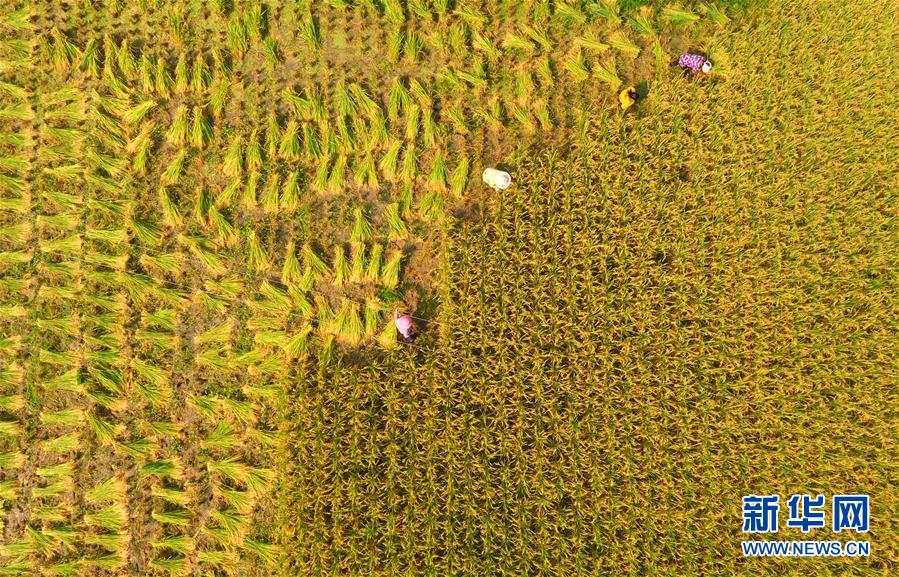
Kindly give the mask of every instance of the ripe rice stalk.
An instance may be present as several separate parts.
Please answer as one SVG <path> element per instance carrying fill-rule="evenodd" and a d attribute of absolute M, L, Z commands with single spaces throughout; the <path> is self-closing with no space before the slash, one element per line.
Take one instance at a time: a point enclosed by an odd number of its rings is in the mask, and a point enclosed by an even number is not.
<path fill-rule="evenodd" d="M 417 32 L 411 29 L 407 29 L 403 42 L 403 55 L 407 64 L 414 65 L 417 61 L 422 48 L 422 42 Z"/>
<path fill-rule="evenodd" d="M 376 339 L 379 345 L 383 348 L 389 350 L 395 349 L 399 347 L 399 344 L 397 338 L 397 331 L 392 318 L 383 328 Z"/>
<path fill-rule="evenodd" d="M 72 462 L 65 462 L 56 465 L 44 467 L 40 467 L 35 470 L 35 473 L 39 476 L 45 479 L 52 479 L 63 478 L 71 480 L 74 469 Z"/>
<path fill-rule="evenodd" d="M 238 90 L 232 83 L 220 79 L 215 81 L 209 90 L 209 94 L 206 103 L 210 112 L 215 119 L 221 118 L 224 109 L 230 95 Z"/>
<path fill-rule="evenodd" d="M 386 309 L 385 305 L 381 301 L 374 297 L 370 297 L 366 299 L 363 313 L 364 319 L 364 336 L 367 338 L 373 338 L 379 327 L 382 321 L 382 314 Z"/>
<path fill-rule="evenodd" d="M 268 160 L 273 161 L 278 157 L 278 153 L 281 137 L 281 130 L 276 114 L 272 113 L 268 117 L 265 140 L 267 148 L 266 152 Z"/>
<path fill-rule="evenodd" d="M 116 61 L 119 69 L 126 79 L 131 79 L 136 75 L 137 69 L 137 65 L 127 39 L 127 38 L 121 41 L 116 54 Z"/>
<path fill-rule="evenodd" d="M 342 192 L 345 182 L 345 176 L 347 161 L 347 156 L 343 154 L 338 155 L 330 169 L 330 173 L 328 176 L 327 189 L 330 193 L 335 194 Z"/>
<path fill-rule="evenodd" d="M 248 138 L 245 156 L 245 168 L 248 173 L 260 171 L 262 167 L 262 152 L 258 137 L 258 130 L 254 129 Z"/>
<path fill-rule="evenodd" d="M 290 120 L 287 125 L 282 135 L 278 150 L 279 157 L 286 160 L 298 160 L 302 149 L 298 133 L 298 126 L 295 120 Z"/>
<path fill-rule="evenodd" d="M 154 475 L 163 478 L 169 478 L 177 480 L 181 479 L 183 475 L 183 469 L 180 463 L 175 459 L 168 459 L 164 460 L 147 462 L 139 468 L 139 472 L 142 477 L 152 476 Z"/>
<path fill-rule="evenodd" d="M 271 565 L 279 558 L 280 550 L 276 545 L 266 543 L 249 538 L 246 538 L 242 544 L 242 548 L 246 551 L 252 552 L 263 560 L 266 564 Z"/>
<path fill-rule="evenodd" d="M 371 224 L 365 215 L 362 207 L 358 207 L 354 210 L 353 215 L 354 221 L 351 233 L 351 241 L 355 243 L 362 243 L 368 240 L 372 237 L 373 231 Z"/>
<path fill-rule="evenodd" d="M 0 120 L 11 121 L 31 121 L 34 117 L 34 113 L 27 103 L 18 103 L 0 109 Z M 53 118 L 51 114 L 51 119 Z"/>
<path fill-rule="evenodd" d="M 388 238 L 391 240 L 403 240 L 408 238 L 409 232 L 407 227 L 400 214 L 398 203 L 390 203 L 384 207 L 383 215 L 388 227 Z"/>
<path fill-rule="evenodd" d="M 34 27 L 30 21 L 31 13 L 26 4 L 26 6 L 17 10 L 11 10 L 0 16 L 0 28 L 4 28 L 16 31 L 23 31 L 30 30 Z"/>
<path fill-rule="evenodd" d="M 716 24 L 723 27 L 730 22 L 730 18 L 726 15 L 725 10 L 714 3 L 704 2 L 699 7 L 701 12 Z"/>
<path fill-rule="evenodd" d="M 155 510 L 151 512 L 152 518 L 158 522 L 165 525 L 188 526 L 190 525 L 193 515 L 186 509 L 179 508 L 167 511 L 161 510 Z"/>
<path fill-rule="evenodd" d="M 37 553 L 42 556 L 50 556 L 58 544 L 42 531 L 37 531 L 26 525 L 26 533 L 33 544 Z"/>
<path fill-rule="evenodd" d="M 299 207 L 299 199 L 300 195 L 299 182 L 299 170 L 295 170 L 290 172 L 282 188 L 280 202 L 280 206 L 283 211 L 288 214 L 293 214 Z"/>
<path fill-rule="evenodd" d="M 71 42 L 54 26 L 50 33 L 52 41 L 50 45 L 50 52 L 51 62 L 57 73 L 63 74 L 71 67 L 73 63 L 79 56 L 79 49 Z"/>
<path fill-rule="evenodd" d="M 699 20 L 700 16 L 687 9 L 680 5 L 674 4 L 676 5 L 663 7 L 660 15 L 662 19 L 664 19 L 674 24 L 691 24 Z"/>
<path fill-rule="evenodd" d="M 127 526 L 128 518 L 128 511 L 123 503 L 119 501 L 99 510 L 91 512 L 85 513 L 83 519 L 86 525 L 90 527 L 96 527 L 106 529 L 113 532 L 120 532 Z"/>
<path fill-rule="evenodd" d="M 407 111 L 411 100 L 411 96 L 403 84 L 399 77 L 395 77 L 392 82 L 388 96 L 388 118 L 394 123 L 396 123 L 400 115 Z"/>
<path fill-rule="evenodd" d="M 653 20 L 653 8 L 647 6 L 643 6 L 630 17 L 626 19 L 631 28 L 635 30 L 639 34 L 646 36 L 653 36 L 656 34 Z"/>
<path fill-rule="evenodd" d="M 117 476 L 113 476 L 96 485 L 85 494 L 86 499 L 91 503 L 97 505 L 116 501 L 121 502 L 124 498 L 127 487 L 123 479 Z"/>
<path fill-rule="evenodd" d="M 201 54 L 194 57 L 190 78 L 190 88 L 193 93 L 201 97 L 206 92 L 209 79 L 204 59 Z"/>
<path fill-rule="evenodd" d="M 238 178 L 236 178 L 218 194 L 214 202 L 214 207 L 221 209 L 227 208 L 231 206 L 235 198 L 245 188 L 243 182 Z"/>
<path fill-rule="evenodd" d="M 187 141 L 189 128 L 188 117 L 188 112 L 186 107 L 182 105 L 177 110 L 170 126 L 166 134 L 166 138 L 169 143 L 176 146 L 183 146 Z"/>
<path fill-rule="evenodd" d="M 361 342 L 364 332 L 363 326 L 359 314 L 359 304 L 342 298 L 342 303 L 336 314 L 334 319 L 335 333 L 336 340 L 341 343 L 353 347 L 358 346 Z"/>
<path fill-rule="evenodd" d="M 30 540 L 23 540 L 0 544 L 0 555 L 9 558 L 19 558 L 23 559 L 34 554 L 35 550 L 33 542 Z M 22 574 L 26 574 L 31 568 L 31 564 L 26 565 Z"/>
<path fill-rule="evenodd" d="M 540 46 L 544 50 L 550 50 L 552 46 L 552 42 L 547 33 L 543 28 L 538 25 L 528 25 L 526 24 L 521 26 L 521 30 L 532 40 Z"/>
<path fill-rule="evenodd" d="M 139 123 L 158 105 L 154 100 L 149 100 L 136 105 L 125 112 L 122 117 L 123 122 L 130 126 L 133 126 Z"/>
<path fill-rule="evenodd" d="M 556 18 L 569 25 L 579 26 L 584 25 L 587 21 L 587 16 L 576 6 L 572 6 L 563 2 L 555 4 L 555 14 Z"/>
<path fill-rule="evenodd" d="M 623 30 L 615 30 L 609 37 L 609 44 L 630 58 L 636 58 L 640 52 L 640 47 L 631 41 Z"/>
<path fill-rule="evenodd" d="M 65 453 L 73 451 L 80 450 L 83 445 L 82 437 L 76 433 L 69 434 L 47 439 L 40 444 L 41 448 L 49 453 Z"/>
<path fill-rule="evenodd" d="M 97 546 L 103 548 L 112 553 L 119 553 L 124 555 L 124 551 L 127 547 L 129 540 L 129 535 L 124 532 L 120 533 L 114 533 L 92 534 L 84 537 L 85 544 Z"/>
<path fill-rule="evenodd" d="M 445 199 L 441 193 L 432 190 L 424 194 L 421 199 L 418 210 L 420 215 L 425 219 L 432 222 L 442 222 L 445 215 Z"/>
<path fill-rule="evenodd" d="M 399 156 L 402 146 L 402 141 L 396 139 L 392 139 L 385 152 L 380 159 L 378 167 L 386 180 L 391 181 L 395 180 L 397 165 L 399 160 Z"/>
<path fill-rule="evenodd" d="M 183 535 L 174 535 L 158 540 L 152 541 L 150 544 L 153 549 L 168 549 L 177 554 L 188 555 L 194 551 L 196 545 L 195 540 L 191 537 Z"/>
<path fill-rule="evenodd" d="M 594 76 L 610 86 L 613 90 L 617 90 L 621 86 L 622 82 L 618 75 L 616 63 L 614 58 L 610 58 L 596 66 L 594 70 Z"/>
<path fill-rule="evenodd" d="M 413 183 L 418 172 L 417 161 L 418 160 L 414 144 L 410 142 L 405 149 L 402 161 L 402 165 L 400 177 L 403 182 L 409 183 Z"/>
<path fill-rule="evenodd" d="M 349 264 L 348 264 L 343 246 L 338 245 L 335 249 L 333 264 L 334 275 L 333 284 L 338 287 L 344 286 L 349 276 Z"/>
<path fill-rule="evenodd" d="M 32 498 L 44 498 L 57 496 L 68 492 L 73 489 L 73 483 L 71 477 L 64 477 L 42 487 L 32 487 Z"/>
<path fill-rule="evenodd" d="M 437 150 L 432 161 L 432 167 L 427 182 L 429 189 L 435 192 L 445 192 L 447 188 L 447 170 L 445 160 L 441 151 Z"/>
<path fill-rule="evenodd" d="M 568 71 L 575 83 L 580 83 L 589 78 L 590 72 L 580 47 L 577 47 L 565 56 L 562 64 L 566 71 Z"/>
<path fill-rule="evenodd" d="M 512 115 L 521 125 L 526 134 L 532 134 L 536 132 L 536 127 L 527 109 L 524 107 L 517 104 L 513 104 L 511 109 Z"/>
<path fill-rule="evenodd" d="M 522 35 L 512 32 L 506 34 L 503 40 L 503 47 L 507 50 L 515 51 L 529 55 L 533 54 L 535 50 L 535 46 L 529 39 Z"/>
<path fill-rule="evenodd" d="M 367 153 L 357 164 L 354 176 L 354 180 L 357 187 L 367 186 L 373 189 L 377 189 L 379 185 L 374 159 L 371 153 Z"/>
<path fill-rule="evenodd" d="M 33 228 L 30 222 L 21 222 L 10 226 L 0 227 L 0 238 L 8 242 L 16 244 L 27 242 L 31 237 Z"/>
<path fill-rule="evenodd" d="M 19 494 L 19 482 L 15 479 L 11 479 L 9 480 L 0 482 L 0 499 L 7 501 L 13 501 L 17 499 Z"/>
<path fill-rule="evenodd" d="M 143 460 L 151 457 L 158 449 L 158 445 L 147 439 L 136 439 L 131 441 L 122 443 L 117 443 L 115 446 L 135 460 Z M 163 403 L 150 403 L 155 406 L 159 406 Z"/>
<path fill-rule="evenodd" d="M 177 152 L 172 160 L 161 175 L 160 180 L 164 185 L 169 185 L 176 184 L 180 179 L 185 163 L 187 155 L 186 149 L 182 149 Z"/>
<path fill-rule="evenodd" d="M 173 82 L 166 68 L 164 60 L 162 56 L 158 56 L 156 62 L 154 80 L 154 84 L 155 92 L 161 97 L 166 98 L 170 96 Z"/>
<path fill-rule="evenodd" d="M 0 468 L 11 470 L 19 469 L 25 464 L 27 457 L 20 451 L 8 451 L 0 453 Z"/>
<path fill-rule="evenodd" d="M 322 46 L 322 41 L 316 21 L 313 18 L 309 17 L 303 19 L 298 28 L 298 34 L 305 44 L 312 52 L 316 52 L 320 50 Z"/>
<path fill-rule="evenodd" d="M 276 172 L 272 172 L 269 176 L 268 180 L 262 194 L 261 202 L 263 210 L 266 214 L 277 214 L 279 210 L 280 175 Z"/>
<path fill-rule="evenodd" d="M 21 100 L 25 100 L 29 97 L 30 93 L 28 90 L 13 83 L 0 81 L 0 94 L 5 94 L 14 99 Z"/>
<path fill-rule="evenodd" d="M 189 560 L 185 557 L 156 557 L 150 561 L 150 566 L 171 576 L 178 577 L 189 574 L 191 570 L 191 566 Z"/>
<path fill-rule="evenodd" d="M 423 110 L 429 110 L 433 108 L 433 100 L 427 89 L 416 79 L 413 78 L 409 80 L 409 93 L 411 96 Z"/>
<path fill-rule="evenodd" d="M 57 426 L 73 428 L 78 427 L 84 423 L 85 419 L 85 414 L 83 410 L 75 408 L 70 408 L 50 413 L 40 412 L 40 420 L 41 424 L 46 427 L 52 427 Z"/>
<path fill-rule="evenodd" d="M 314 278 L 319 279 L 330 274 L 330 270 L 326 263 L 318 256 L 308 243 L 303 246 L 303 261 L 307 268 L 311 271 Z"/>
<path fill-rule="evenodd" d="M 212 128 L 202 108 L 198 106 L 193 106 L 192 117 L 191 142 L 193 146 L 199 149 L 203 149 L 207 143 L 212 139 Z"/>
<path fill-rule="evenodd" d="M 255 230 L 250 229 L 247 236 L 247 245 L 248 263 L 253 269 L 257 273 L 265 272 L 271 268 L 271 262 L 263 246 L 257 235 Z"/>
<path fill-rule="evenodd" d="M 374 283 L 378 281 L 380 277 L 380 272 L 382 264 L 383 252 L 383 245 L 379 244 L 374 244 L 371 250 L 363 281 Z"/>
<path fill-rule="evenodd" d="M 261 175 L 257 172 L 253 171 L 248 174 L 246 184 L 241 194 L 240 204 L 246 211 L 251 212 L 256 210 L 257 206 L 257 194 L 258 182 Z"/>
<path fill-rule="evenodd" d="M 382 285 L 390 289 L 395 289 L 399 283 L 399 277 L 402 258 L 403 256 L 401 251 L 392 251 L 382 269 L 380 281 Z"/>
<path fill-rule="evenodd" d="M 251 466 L 244 463 L 236 456 L 231 456 L 217 461 L 213 460 L 207 462 L 207 471 L 214 475 L 219 475 L 234 482 L 244 484 L 249 491 L 258 496 L 266 492 L 269 483 L 274 477 L 274 473 L 270 470 L 264 468 Z"/>
<path fill-rule="evenodd" d="M 155 92 L 154 65 L 149 58 L 145 51 L 141 55 L 138 73 L 140 81 L 139 82 L 141 90 L 144 94 L 151 94 Z M 94 65 L 94 71 L 88 74 L 96 77 L 96 65 Z M 82 69 L 85 69 L 84 61 L 82 61 Z"/>
<path fill-rule="evenodd" d="M 351 249 L 350 270 L 348 277 L 349 282 L 354 283 L 360 283 L 364 281 L 366 263 L 365 256 L 365 245 L 361 243 L 352 243 Z"/>
<path fill-rule="evenodd" d="M 190 88 L 190 81 L 188 67 L 186 57 L 186 53 L 180 53 L 176 64 L 174 78 L 174 91 L 180 94 L 186 94 Z"/>
<path fill-rule="evenodd" d="M 497 62 L 501 56 L 501 50 L 495 45 L 491 39 L 478 32 L 475 32 L 472 38 L 472 47 L 477 51 L 481 53 L 492 63 Z"/>
<path fill-rule="evenodd" d="M 135 238 L 142 244 L 148 246 L 158 246 L 162 238 L 162 233 L 158 227 L 150 223 L 131 217 L 128 224 L 131 231 Z M 162 190 L 169 202 L 171 202 L 164 190 Z M 173 226 L 171 219 L 167 226 Z"/>

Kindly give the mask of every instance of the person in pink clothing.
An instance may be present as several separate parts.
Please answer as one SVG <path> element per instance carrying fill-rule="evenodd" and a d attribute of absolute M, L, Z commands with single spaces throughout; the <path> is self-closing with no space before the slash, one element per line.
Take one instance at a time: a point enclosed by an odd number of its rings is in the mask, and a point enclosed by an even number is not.
<path fill-rule="evenodd" d="M 683 52 L 677 60 L 677 65 L 682 69 L 696 76 L 700 76 L 708 73 L 712 67 L 712 62 L 702 55 Z"/>
<path fill-rule="evenodd" d="M 415 341 L 416 334 L 414 330 L 414 323 L 412 318 L 408 315 L 400 315 L 395 311 L 395 325 L 402 338 L 402 339 L 405 344 L 411 344 Z"/>

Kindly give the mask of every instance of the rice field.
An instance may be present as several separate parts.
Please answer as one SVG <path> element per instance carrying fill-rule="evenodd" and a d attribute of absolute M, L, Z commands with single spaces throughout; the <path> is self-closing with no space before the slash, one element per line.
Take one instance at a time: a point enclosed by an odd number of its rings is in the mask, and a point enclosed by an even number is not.
<path fill-rule="evenodd" d="M 827 575 L 892 575 L 899 567 L 897 468 L 897 190 L 895 13 L 888 4 L 806 0 L 780 5 L 522 0 L 5 1 L 0 18 L 0 575 Z M 870 493 L 872 557 L 865 559 L 745 560 L 740 553 L 740 497 L 750 493 Z M 670 62 L 684 49 L 701 50 L 716 63 L 709 78 L 687 79 Z M 413 346 L 400 346 L 391 320 L 395 309 L 415 314 L 421 335 Z M 512 172 L 514 187 L 502 192 L 485 191 L 478 176 L 489 165 Z M 617 91 L 633 83 L 643 97 L 627 115 L 616 109 Z"/>

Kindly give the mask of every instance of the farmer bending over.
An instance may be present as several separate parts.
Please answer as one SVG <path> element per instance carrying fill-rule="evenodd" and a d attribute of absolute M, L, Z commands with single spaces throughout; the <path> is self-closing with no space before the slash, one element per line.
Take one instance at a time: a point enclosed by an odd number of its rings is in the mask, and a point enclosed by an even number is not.
<path fill-rule="evenodd" d="M 408 315 L 400 315 L 395 311 L 395 325 L 398 331 L 401 335 L 402 339 L 405 344 L 411 344 L 414 342 L 416 335 L 414 331 L 414 323 L 412 318 Z"/>
<path fill-rule="evenodd" d="M 705 74 L 708 74 L 712 67 L 712 62 L 704 56 L 685 52 L 681 54 L 677 61 L 677 65 L 682 69 L 696 76 L 701 76 Z"/>
<path fill-rule="evenodd" d="M 622 90 L 619 96 L 619 101 L 622 111 L 628 110 L 638 100 L 639 96 L 634 86 L 630 86 Z"/>

